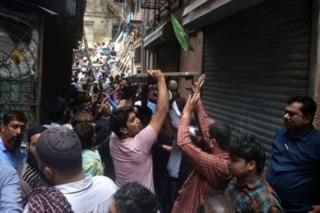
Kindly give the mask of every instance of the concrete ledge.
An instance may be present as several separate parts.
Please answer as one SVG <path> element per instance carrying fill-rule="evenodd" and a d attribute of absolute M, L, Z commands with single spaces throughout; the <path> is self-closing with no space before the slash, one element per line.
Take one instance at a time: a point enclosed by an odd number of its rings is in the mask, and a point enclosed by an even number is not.
<path fill-rule="evenodd" d="M 152 49 L 159 46 L 164 43 L 167 42 L 172 42 L 176 40 L 174 34 L 172 26 L 170 21 L 169 21 L 162 24 L 156 29 L 145 37 L 144 39 L 144 43 L 143 48 L 146 49 Z"/>
<path fill-rule="evenodd" d="M 226 17 L 239 12 L 250 7 L 265 1 L 266 0 L 201 0 L 193 3 L 189 5 L 184 9 L 182 17 L 183 17 L 183 24 L 188 30 L 195 29 L 201 29 L 210 24 L 214 22 L 222 19 Z"/>

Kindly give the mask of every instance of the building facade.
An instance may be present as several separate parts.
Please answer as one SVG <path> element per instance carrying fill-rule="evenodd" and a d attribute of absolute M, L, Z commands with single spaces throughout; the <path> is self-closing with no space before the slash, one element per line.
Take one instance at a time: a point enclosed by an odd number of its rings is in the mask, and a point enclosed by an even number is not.
<path fill-rule="evenodd" d="M 235 1 L 223 0 L 178 0 L 160 1 L 142 0 L 138 3 L 144 7 L 142 25 L 146 28 L 138 40 L 143 48 L 143 57 L 139 56 L 146 69 L 153 68 L 159 68 L 166 72 L 197 72 L 206 74 L 207 80 L 202 92 L 202 98 L 209 115 L 216 119 L 226 122 L 233 128 L 235 136 L 252 135 L 256 136 L 270 155 L 271 145 L 276 129 L 282 126 L 282 115 L 286 99 L 293 95 L 310 95 L 319 101 L 319 36 L 318 32 L 319 20 L 319 0 L 284 0 L 280 1 L 264 0 L 239 0 Z M 189 43 L 193 51 L 182 51 L 173 33 L 170 18 L 170 13 L 175 15 L 179 19 L 189 35 Z M 180 78 L 180 94 L 187 95 L 191 86 L 190 81 Z M 318 113 L 315 120 L 315 125 L 320 128 L 320 113 Z"/>
<path fill-rule="evenodd" d="M 90 47 L 96 42 L 102 43 L 103 42 L 107 43 L 108 41 L 113 39 L 117 33 L 120 26 L 120 22 L 123 14 L 122 7 L 123 3 L 118 1 L 112 0 L 87 0 L 87 4 L 86 9 L 84 20 L 84 26 L 87 40 Z"/>
<path fill-rule="evenodd" d="M 78 41 L 82 39 L 83 19 L 85 4 L 85 0 L 48 1 L 32 0 L 2 0 L 0 3 L 0 117 L 7 111 L 16 110 L 22 110 L 27 116 L 30 124 L 45 120 L 44 118 L 41 105 L 43 100 L 49 97 L 58 96 L 68 98 L 70 87 L 70 83 L 73 52 L 73 48 L 77 47 Z"/>

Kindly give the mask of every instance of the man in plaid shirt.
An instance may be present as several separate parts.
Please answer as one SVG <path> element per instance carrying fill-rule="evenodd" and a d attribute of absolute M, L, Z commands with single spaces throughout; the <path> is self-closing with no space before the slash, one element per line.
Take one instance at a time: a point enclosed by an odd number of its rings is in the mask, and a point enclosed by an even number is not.
<path fill-rule="evenodd" d="M 197 211 L 197 207 L 203 203 L 205 197 L 210 190 L 218 190 L 223 191 L 229 182 L 231 177 L 228 170 L 229 160 L 229 155 L 227 151 L 231 134 L 230 128 L 224 123 L 216 121 L 213 124 L 209 125 L 209 117 L 205 112 L 202 104 L 199 99 L 200 95 L 200 88 L 204 80 L 201 76 L 196 84 L 195 93 L 192 98 L 190 96 L 184 109 L 178 133 L 177 143 L 182 152 L 194 167 L 181 189 L 173 208 L 172 213 L 193 213 Z M 192 144 L 189 131 L 189 124 L 193 109 L 195 109 L 197 113 L 199 124 L 207 146 L 210 150 L 210 154 L 204 151 Z"/>
<path fill-rule="evenodd" d="M 261 176 L 265 163 L 265 150 L 251 137 L 246 137 L 234 142 L 231 146 L 230 151 L 231 163 L 230 168 L 230 172 L 234 179 L 229 185 L 226 191 L 226 196 L 234 205 L 237 213 L 280 213 L 284 212 L 280 204 L 280 200 L 273 189 L 271 187 Z"/>

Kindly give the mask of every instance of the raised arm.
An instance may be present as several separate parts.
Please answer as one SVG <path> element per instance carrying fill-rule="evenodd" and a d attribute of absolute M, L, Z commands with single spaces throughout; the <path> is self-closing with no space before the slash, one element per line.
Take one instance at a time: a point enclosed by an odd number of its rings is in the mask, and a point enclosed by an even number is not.
<path fill-rule="evenodd" d="M 199 99 L 200 94 L 194 94 L 192 98 L 189 97 L 186 105 L 183 111 L 181 122 L 178 133 L 177 143 L 183 154 L 187 157 L 190 162 L 194 167 L 203 177 L 208 178 L 216 176 L 218 174 L 222 176 L 228 177 L 228 162 L 214 155 L 206 153 L 199 148 L 192 144 L 189 131 L 189 125 L 191 117 L 191 113 Z M 207 180 L 210 181 L 212 180 Z"/>
<path fill-rule="evenodd" d="M 156 111 L 152 117 L 152 118 L 149 125 L 154 129 L 157 134 L 159 133 L 161 129 L 169 109 L 169 101 L 168 92 L 166 84 L 164 75 L 163 74 L 160 70 L 156 70 L 152 71 L 148 71 L 149 76 L 153 77 L 153 78 L 157 79 L 158 98 L 157 101 L 157 107 Z"/>
<path fill-rule="evenodd" d="M 208 131 L 210 123 L 210 120 L 208 115 L 205 111 L 201 100 L 199 97 L 199 99 L 195 105 L 195 110 L 197 113 L 197 117 L 199 125 L 201 132 L 204 137 L 208 137 Z M 205 76 L 204 74 L 199 77 L 199 79 L 194 83 L 193 90 L 194 94 L 199 94 L 200 96 L 201 90 L 201 89 L 205 81 Z"/>
<path fill-rule="evenodd" d="M 203 136 L 208 137 L 209 135 L 209 130 L 210 120 L 208 115 L 205 111 L 201 100 L 200 98 L 196 104 L 195 109 L 197 113 L 197 117 L 199 125 L 201 131 Z"/>

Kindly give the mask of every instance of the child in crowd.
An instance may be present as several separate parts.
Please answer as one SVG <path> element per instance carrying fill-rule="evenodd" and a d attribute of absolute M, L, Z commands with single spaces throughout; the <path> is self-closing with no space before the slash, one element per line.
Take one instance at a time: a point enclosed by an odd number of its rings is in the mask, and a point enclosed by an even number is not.
<path fill-rule="evenodd" d="M 257 143 L 253 137 L 246 137 L 235 141 L 230 148 L 231 161 L 230 170 L 231 175 L 235 178 L 230 183 L 226 190 L 226 196 L 234 205 L 237 213 L 277 213 L 284 212 L 280 204 L 280 201 L 275 192 L 265 180 L 262 176 L 265 164 L 265 150 Z"/>

